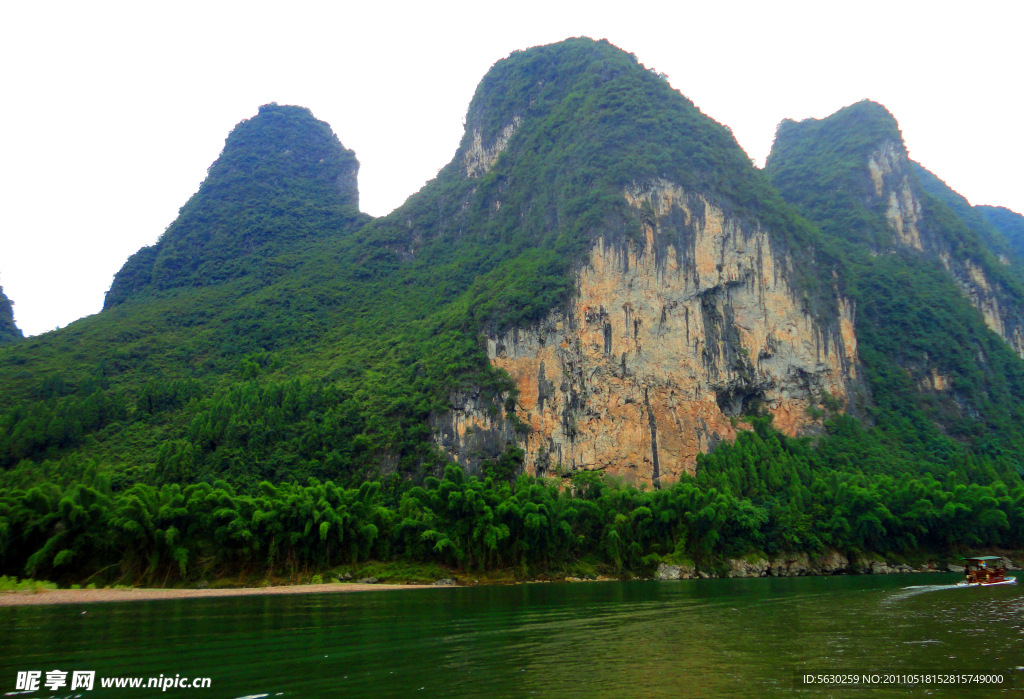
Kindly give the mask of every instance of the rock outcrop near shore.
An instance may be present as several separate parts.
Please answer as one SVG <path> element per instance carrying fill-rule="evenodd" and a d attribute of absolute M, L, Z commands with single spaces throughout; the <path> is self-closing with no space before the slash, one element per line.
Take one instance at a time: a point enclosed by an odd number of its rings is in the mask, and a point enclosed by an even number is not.
<path fill-rule="evenodd" d="M 851 559 L 841 552 L 834 551 L 812 557 L 805 553 L 782 554 L 770 559 L 755 556 L 742 559 L 726 559 L 728 570 L 702 570 L 691 564 L 681 564 L 677 565 L 662 563 L 657 568 L 655 580 L 679 580 L 703 578 L 787 577 L 850 574 L 878 574 L 948 572 L 963 572 L 963 567 L 951 563 L 942 565 L 931 563 L 915 567 L 908 564 L 893 563 L 877 557 L 856 557 Z M 1009 570 L 1021 570 L 1024 566 L 1005 557 L 1001 563 Z"/>

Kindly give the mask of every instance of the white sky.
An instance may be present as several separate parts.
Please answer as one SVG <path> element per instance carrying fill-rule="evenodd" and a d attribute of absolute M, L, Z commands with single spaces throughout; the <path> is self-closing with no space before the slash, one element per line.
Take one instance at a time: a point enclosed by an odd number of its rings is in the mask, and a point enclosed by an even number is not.
<path fill-rule="evenodd" d="M 519 49 L 581 35 L 607 39 L 663 73 L 707 114 L 730 127 L 750 156 L 763 165 L 779 120 L 823 117 L 866 96 L 887 106 L 898 119 L 912 155 L 975 204 L 995 204 L 1024 213 L 1024 138 L 1021 131 L 1024 2 L 769 2 L 534 2 L 215 2 L 35 2 L 8 0 L 0 4 L 0 130 L 0 284 L 15 303 L 16 322 L 28 334 L 38 334 L 98 311 L 114 274 L 130 254 L 157 239 L 204 177 L 232 126 L 269 101 L 310 107 L 360 159 L 361 207 L 372 215 L 384 215 L 402 203 L 451 159 L 461 136 L 463 116 L 477 83 L 494 62 Z"/>

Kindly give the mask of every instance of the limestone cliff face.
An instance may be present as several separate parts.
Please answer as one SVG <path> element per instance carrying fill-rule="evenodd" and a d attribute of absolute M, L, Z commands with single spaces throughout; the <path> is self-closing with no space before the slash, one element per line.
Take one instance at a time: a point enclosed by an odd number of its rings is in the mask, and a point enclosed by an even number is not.
<path fill-rule="evenodd" d="M 874 188 L 875 196 L 883 198 L 887 202 L 886 219 L 895 232 L 898 240 L 902 245 L 923 251 L 921 236 L 918 224 L 922 217 L 922 208 L 919 198 L 911 185 L 905 148 L 894 141 L 886 140 L 882 146 L 870 155 L 867 164 Z"/>
<path fill-rule="evenodd" d="M 958 265 L 952 263 L 948 254 L 942 256 L 943 264 L 952 274 L 963 291 L 983 315 L 987 327 L 1004 339 L 1018 355 L 1024 358 L 1024 322 L 1019 311 L 1000 307 L 1000 298 L 1006 296 L 1005 291 L 996 285 L 990 283 L 982 268 L 969 259 Z"/>
<path fill-rule="evenodd" d="M 969 259 L 957 259 L 952 253 L 952 245 L 941 235 L 933 233 L 923 210 L 919 188 L 913 179 L 905 146 L 900 142 L 886 139 L 869 157 L 866 165 L 874 188 L 873 196 L 885 201 L 886 218 L 900 244 L 938 257 L 965 294 L 982 314 L 987 326 L 1011 346 L 1018 355 L 1024 358 L 1024 317 L 1019 306 L 1006 289 L 990 281 L 979 261 Z"/>
<path fill-rule="evenodd" d="M 589 261 L 577 271 L 578 293 L 568 308 L 555 311 L 537 326 L 486 337 L 489 360 L 513 376 L 519 391 L 517 417 L 531 429 L 517 431 L 495 408 L 472 396 L 452 396 L 452 412 L 435 420 L 436 443 L 470 469 L 484 456 L 494 453 L 506 440 L 515 439 L 526 450 L 526 471 L 542 476 L 582 469 L 602 470 L 635 482 L 671 482 L 685 472 L 694 473 L 696 455 L 734 437 L 740 424 L 731 419 L 758 405 L 774 414 L 775 425 L 791 435 L 814 425 L 807 408 L 818 403 L 823 391 L 845 400 L 858 377 L 853 305 L 837 296 L 830 321 L 817 320 L 791 289 L 790 260 L 758 223 L 732 218 L 705 198 L 663 180 L 629 188 L 623 195 L 642 223 L 643 239 L 626 244 L 599 238 L 592 248 Z"/>
<path fill-rule="evenodd" d="M 515 116 L 503 129 L 492 144 L 485 147 L 481 130 L 477 128 L 472 130 L 472 139 L 463 157 L 463 163 L 467 177 L 474 178 L 486 174 L 494 164 L 500 154 L 507 146 L 509 139 L 521 122 L 521 117 Z"/>

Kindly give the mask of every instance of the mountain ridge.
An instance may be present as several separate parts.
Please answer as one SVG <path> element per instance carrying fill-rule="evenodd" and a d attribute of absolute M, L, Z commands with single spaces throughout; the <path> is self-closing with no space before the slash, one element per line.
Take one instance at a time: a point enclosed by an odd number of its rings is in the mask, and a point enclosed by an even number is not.
<path fill-rule="evenodd" d="M 1004 238 L 1009 246 L 1020 256 L 1024 256 L 1024 216 L 1005 207 L 981 205 L 973 207 L 979 211 L 985 220 L 997 230 Z"/>
<path fill-rule="evenodd" d="M 982 432 L 997 442 L 1012 442 L 1019 451 L 1021 435 L 1003 415 L 1015 415 L 1023 386 L 1020 373 L 1022 289 L 1018 271 L 1000 263 L 980 235 L 943 202 L 924 190 L 917 177 L 928 172 L 911 165 L 894 117 L 881 106 L 865 100 L 822 120 L 783 123 L 766 166 L 774 184 L 842 251 L 845 269 L 839 278 L 858 303 L 859 320 L 857 336 L 876 375 L 872 391 L 875 401 L 889 402 L 894 413 L 920 425 L 914 430 L 923 435 L 935 429 L 975 441 Z M 1002 347 L 990 342 L 988 330 L 1001 337 Z M 975 308 L 972 312 L 962 307 L 965 301 Z M 1010 359 L 1003 348 L 1018 355 Z M 943 440 L 936 434 L 926 440 Z"/>
<path fill-rule="evenodd" d="M 660 563 L 727 574 L 741 558 L 863 560 L 875 554 L 927 559 L 977 547 L 1024 546 L 1023 362 L 1007 340 L 1017 307 L 1015 262 L 1005 266 L 951 204 L 925 190 L 907 156 L 896 120 L 879 104 L 861 102 L 823 120 L 783 123 L 765 170 L 755 169 L 730 133 L 633 57 L 606 42 L 575 39 L 512 54 L 488 71 L 472 100 L 460 149 L 436 177 L 388 216 L 373 220 L 355 211 L 353 155 L 307 109 L 269 105 L 234 129 L 207 179 L 157 245 L 127 263 L 112 287 L 107 309 L 60 330 L 0 348 L 0 391 L 11 402 L 0 411 L 0 571 L 65 580 L 196 580 L 251 571 L 320 571 L 373 558 L 550 575 L 577 565 L 615 575 L 653 575 Z M 329 150 L 336 159 L 294 158 L 289 138 Z"/>
<path fill-rule="evenodd" d="M 594 467 L 651 481 L 694 471 L 697 455 L 737 436 L 730 421 L 750 410 L 767 410 L 790 435 L 826 429 L 817 415 L 831 401 L 871 423 L 880 408 L 860 366 L 853 278 L 842 247 L 867 242 L 876 252 L 892 248 L 897 218 L 911 249 L 922 245 L 913 195 L 906 212 L 888 200 L 864 209 L 847 206 L 855 238 L 829 236 L 804 220 L 767 181 L 771 174 L 786 193 L 786 135 L 802 128 L 839 129 L 850 138 L 820 138 L 846 170 L 822 170 L 816 186 L 851 192 L 842 173 L 853 173 L 856 190 L 878 197 L 889 176 L 904 190 L 914 185 L 896 121 L 882 106 L 865 101 L 822 121 L 784 122 L 765 173 L 753 168 L 729 131 L 701 113 L 660 77 L 608 43 L 578 39 L 510 55 L 486 75 L 468 109 L 465 134 L 454 157 L 432 181 L 389 216 L 373 220 L 355 215 L 357 162 L 325 125 L 302 108 L 267 105 L 232 131 L 207 180 L 158 244 L 137 254 L 151 257 L 150 279 L 132 292 L 138 262 L 129 261 L 111 287 L 111 305 L 91 324 L 107 358 L 62 379 L 66 386 L 89 385 L 94 374 L 135 401 L 177 381 L 198 381 L 226 401 L 239 377 L 258 376 L 340 388 L 329 410 L 348 405 L 346 439 L 360 433 L 365 447 L 333 460 L 326 457 L 342 445 L 333 437 L 300 458 L 306 474 L 366 474 L 413 474 L 452 457 L 472 472 L 521 448 L 523 467 L 534 473 Z M 959 394 L 934 387 L 959 385 L 947 367 L 901 359 L 916 377 L 900 400 L 949 403 L 933 415 L 970 414 L 978 409 Z M 196 475 L 226 473 L 251 483 L 244 461 L 245 442 L 228 449 L 196 427 L 175 433 L 197 455 Z M 244 245 L 248 211 L 265 211 L 297 187 L 310 202 L 324 196 L 330 206 L 302 204 L 315 224 L 295 232 L 291 212 L 261 220 L 274 234 L 257 247 Z M 761 317 L 793 315 L 795 332 L 736 318 L 743 288 L 757 289 Z M 624 289 L 607 298 L 601 295 L 648 264 L 650 268 L 633 282 L 653 289 L 675 273 L 681 286 L 640 299 Z M 620 416 L 609 421 L 635 426 L 634 446 L 618 455 L 604 418 L 614 394 Z M 194 253 L 171 274 L 152 276 L 157 260 L 177 244 Z M 200 283 L 193 277 L 230 254 L 251 262 Z M 158 443 L 139 453 L 101 449 L 96 454 L 158 466 Z M 213 228 L 241 221 L 206 258 L 215 236 L 201 234 L 203 219 Z M 31 365 L 20 356 L 22 396 L 34 393 Z M 697 363 L 671 380 L 657 367 L 667 361 L 689 367 L 688 352 Z M 547 348 L 565 345 L 593 348 L 541 359 Z M 262 190 L 267 202 L 239 211 L 237 203 Z M 192 407 L 193 420 L 211 420 L 214 408 Z M 604 384 L 578 378 L 599 368 Z M 986 367 L 969 365 L 967 374 L 988 376 Z M 325 169 L 318 155 L 325 149 L 335 156 Z M 305 142 L 309 158 L 285 144 Z M 128 318 L 147 319 L 134 330 L 124 325 Z M 586 292 L 583 279 L 604 279 Z M 673 345 L 680 330 L 689 349 Z M 272 459 L 274 440 L 259 459 Z"/>
<path fill-rule="evenodd" d="M 227 137 L 224 148 L 195 195 L 181 207 L 177 218 L 154 245 L 145 247 L 132 255 L 115 277 L 103 303 L 106 310 L 145 290 L 208 285 L 259 272 L 259 259 L 274 256 L 282 246 L 307 237 L 323 235 L 363 222 L 358 211 L 358 163 L 353 152 L 344 148 L 326 123 L 316 120 L 307 108 L 271 104 L 261 106 L 256 116 L 239 123 Z M 246 258 L 256 258 L 253 264 L 245 265 Z"/>

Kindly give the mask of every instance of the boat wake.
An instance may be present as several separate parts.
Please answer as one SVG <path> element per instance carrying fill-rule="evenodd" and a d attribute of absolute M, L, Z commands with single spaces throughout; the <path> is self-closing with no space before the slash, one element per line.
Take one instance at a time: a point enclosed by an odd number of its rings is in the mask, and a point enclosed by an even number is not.
<path fill-rule="evenodd" d="M 911 586 L 903 588 L 898 592 L 885 599 L 882 603 L 884 605 L 889 604 L 921 594 L 945 590 L 958 589 L 958 585 L 955 583 L 952 584 L 938 585 L 925 585 Z"/>

